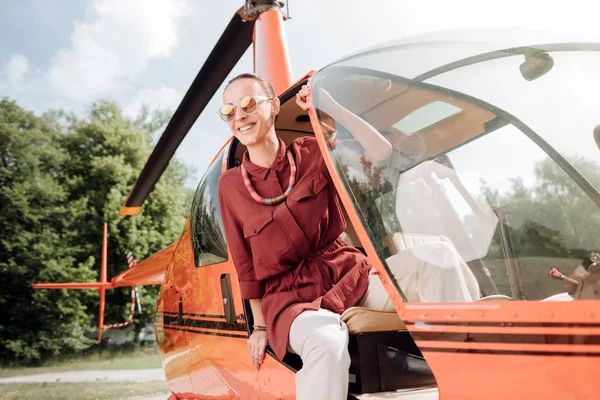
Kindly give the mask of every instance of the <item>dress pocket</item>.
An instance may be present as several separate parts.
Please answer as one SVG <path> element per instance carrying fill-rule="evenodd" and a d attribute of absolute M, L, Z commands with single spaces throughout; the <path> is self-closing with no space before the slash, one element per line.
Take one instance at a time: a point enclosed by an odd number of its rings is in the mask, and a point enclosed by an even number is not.
<path fill-rule="evenodd" d="M 303 199 L 311 197 L 316 197 L 323 189 L 327 184 L 327 179 L 322 171 L 319 171 L 304 182 L 300 185 L 295 188 L 290 195 L 290 199 L 294 201 L 298 202 Z"/>
<path fill-rule="evenodd" d="M 243 226 L 243 234 L 250 248 L 254 265 L 256 277 L 260 280 L 278 273 L 282 271 L 281 260 L 290 250 L 289 240 L 285 234 L 281 227 L 281 222 L 274 218 L 273 211 L 269 210 L 262 210 L 245 219 Z"/>
<path fill-rule="evenodd" d="M 247 218 L 245 222 L 243 227 L 244 237 L 248 239 L 257 235 L 274 219 L 270 210 L 269 211 L 260 213 Z"/>

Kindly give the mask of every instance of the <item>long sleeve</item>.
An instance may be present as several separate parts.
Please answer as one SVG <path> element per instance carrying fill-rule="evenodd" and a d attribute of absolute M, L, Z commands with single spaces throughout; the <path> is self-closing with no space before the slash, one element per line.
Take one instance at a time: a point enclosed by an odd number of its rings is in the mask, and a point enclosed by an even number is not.
<path fill-rule="evenodd" d="M 238 274 L 242 298 L 247 299 L 261 298 L 264 294 L 264 283 L 257 280 L 255 275 L 251 252 L 248 247 L 245 241 L 241 224 L 235 219 L 235 213 L 227 200 L 226 191 L 223 184 L 223 177 L 220 178 L 218 188 L 219 200 L 223 224 L 230 253 Z"/>

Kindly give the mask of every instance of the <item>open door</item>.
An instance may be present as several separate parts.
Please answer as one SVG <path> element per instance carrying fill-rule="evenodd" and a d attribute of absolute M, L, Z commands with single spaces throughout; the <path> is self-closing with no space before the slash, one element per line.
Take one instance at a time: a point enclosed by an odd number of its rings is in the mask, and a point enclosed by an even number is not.
<path fill-rule="evenodd" d="M 590 371 L 572 383 L 561 370 L 591 371 L 600 332 L 591 304 L 576 301 L 578 290 L 548 275 L 552 267 L 576 277 L 594 272 L 591 255 L 600 250 L 597 232 L 600 227 L 600 166 L 593 133 L 598 113 L 572 99 L 593 98 L 600 81 L 593 68 L 582 67 L 583 75 L 576 78 L 569 72 L 572 66 L 599 62 L 599 52 L 575 52 L 567 45 L 548 45 L 548 52 L 523 48 L 477 55 L 428 71 L 420 70 L 418 53 L 425 50 L 435 59 L 435 45 L 392 46 L 344 60 L 317 73 L 312 80 L 315 112 L 311 119 L 344 204 L 370 258 L 397 308 L 395 318 L 407 327 L 436 378 L 442 399 L 464 399 L 466 388 L 473 398 L 573 398 L 600 391 Z M 341 116 L 345 111 L 359 117 L 392 144 L 392 155 L 382 160 L 369 160 L 367 149 L 370 144 Z M 524 54 L 529 62 L 538 55 L 542 61 L 551 56 L 562 61 L 533 79 L 520 68 Z M 447 61 L 450 44 L 441 58 Z M 508 381 L 519 382 L 515 387 L 503 384 Z"/>

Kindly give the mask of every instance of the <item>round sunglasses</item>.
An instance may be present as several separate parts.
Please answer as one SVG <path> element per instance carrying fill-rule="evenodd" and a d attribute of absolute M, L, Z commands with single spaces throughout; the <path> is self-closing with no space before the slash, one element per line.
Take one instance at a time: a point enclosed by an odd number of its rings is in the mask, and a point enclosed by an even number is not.
<path fill-rule="evenodd" d="M 253 114 L 256 110 L 259 102 L 267 100 L 271 100 L 273 98 L 262 96 L 244 96 L 239 103 L 239 107 L 242 112 L 247 115 Z M 223 105 L 219 110 L 218 113 L 223 121 L 227 122 L 231 122 L 235 118 L 236 112 L 236 106 L 232 103 Z"/>

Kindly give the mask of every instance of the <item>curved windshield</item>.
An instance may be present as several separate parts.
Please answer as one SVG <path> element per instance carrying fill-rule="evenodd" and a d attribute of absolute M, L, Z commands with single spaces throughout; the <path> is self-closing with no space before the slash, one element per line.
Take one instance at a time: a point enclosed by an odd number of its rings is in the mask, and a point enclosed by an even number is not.
<path fill-rule="evenodd" d="M 319 71 L 313 79 L 313 94 L 320 121 L 330 140 L 331 157 L 382 261 L 395 276 L 407 301 L 476 301 L 489 296 L 533 300 L 571 300 L 574 288 L 567 282 L 550 278 L 549 271 L 554 267 L 565 275 L 584 274 L 594 253 L 599 252 L 600 204 L 600 43 L 551 43 L 507 48 L 463 41 L 392 46 L 349 58 Z M 343 113 L 348 112 L 369 124 L 375 134 L 371 140 L 355 133 L 362 128 Z M 381 137 L 391 145 L 390 152 L 372 149 Z M 445 64 L 431 65 L 431 59 L 444 60 Z"/>
<path fill-rule="evenodd" d="M 218 181 L 221 174 L 222 163 L 220 162 L 224 155 L 224 151 L 222 151 L 200 181 L 193 199 L 190 218 L 190 235 L 194 254 L 195 264 L 197 267 L 201 267 L 224 262 L 228 257 L 227 247 L 225 237 L 218 198 Z"/>

